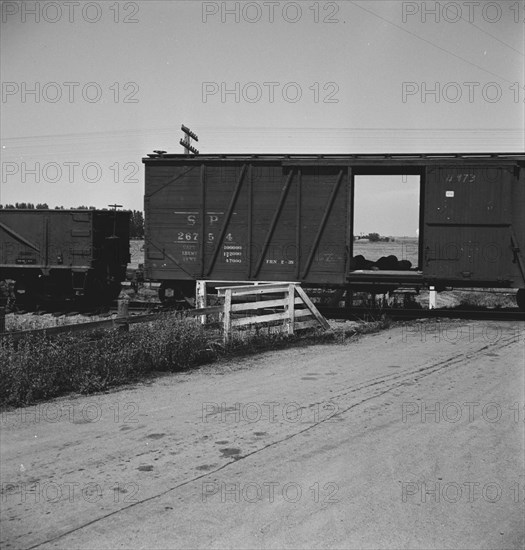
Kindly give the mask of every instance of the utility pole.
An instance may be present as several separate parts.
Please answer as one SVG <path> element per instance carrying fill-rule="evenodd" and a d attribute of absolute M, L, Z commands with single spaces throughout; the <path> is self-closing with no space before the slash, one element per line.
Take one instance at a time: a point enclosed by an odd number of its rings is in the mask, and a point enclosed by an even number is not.
<path fill-rule="evenodd" d="M 113 234 L 107 239 L 118 239 L 116 232 L 117 219 L 116 212 L 117 214 L 117 209 L 122 207 L 122 205 L 116 204 L 110 204 L 112 205 L 107 205 L 111 208 L 113 208 L 114 215 Z"/>
<path fill-rule="evenodd" d="M 199 151 L 191 145 L 191 139 L 198 141 L 198 136 L 194 133 L 188 128 L 182 124 L 181 129 L 184 135 L 183 136 L 179 143 L 184 147 L 185 154 L 189 154 L 191 152 L 196 155 L 198 155 Z"/>

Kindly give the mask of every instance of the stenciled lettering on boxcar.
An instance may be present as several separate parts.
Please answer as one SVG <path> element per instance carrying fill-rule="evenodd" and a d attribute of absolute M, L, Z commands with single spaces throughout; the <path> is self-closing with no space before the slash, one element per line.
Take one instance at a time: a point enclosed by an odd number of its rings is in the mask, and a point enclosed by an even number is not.
<path fill-rule="evenodd" d="M 21 265 L 34 265 L 37 263 L 36 254 L 34 251 L 19 251 L 18 256 L 15 261 L 16 264 Z"/>
<path fill-rule="evenodd" d="M 270 265 L 295 265 L 300 252 L 300 255 L 303 259 L 311 250 L 311 244 L 307 243 L 301 246 L 300 251 L 294 242 L 287 244 L 272 244 L 268 246 L 265 258 L 265 264 Z M 344 261 L 344 257 L 341 253 L 340 247 L 338 243 L 328 244 L 321 243 L 316 249 L 313 258 L 315 262 L 332 263 L 336 263 Z M 260 253 L 260 248 L 255 244 L 252 249 L 256 255 Z"/>
<path fill-rule="evenodd" d="M 501 166 L 482 166 L 460 167 L 451 166 L 447 167 L 441 167 L 437 168 L 438 178 L 439 179 L 448 183 L 473 183 L 477 182 L 482 183 L 495 183 L 501 180 L 504 176 L 504 171 Z"/>
<path fill-rule="evenodd" d="M 58 244 L 54 243 L 49 243 L 46 248 L 45 252 L 37 251 L 25 248 L 20 243 L 6 240 L 0 243 L 0 263 L 3 265 L 36 266 L 45 265 L 47 259 L 47 265 L 56 267 L 63 266 L 68 266 L 73 264 L 73 257 L 91 257 L 98 258 L 100 251 L 94 250 L 91 244 L 81 245 L 79 246 L 77 242 L 68 241 L 64 241 Z"/>
<path fill-rule="evenodd" d="M 243 245 L 225 244 L 223 246 L 223 256 L 225 259 L 226 263 L 233 264 L 239 263 L 243 263 Z M 230 239 L 233 240 L 232 235 L 228 235 L 232 238 Z"/>
<path fill-rule="evenodd" d="M 197 263 L 199 260 L 202 228 L 201 213 L 196 211 L 175 211 L 177 218 L 176 225 L 178 229 L 175 233 L 175 238 L 174 243 L 180 245 L 179 254 L 183 263 Z M 221 257 L 226 264 L 241 264 L 247 259 L 244 252 L 245 246 L 236 240 L 234 231 L 227 231 L 223 238 L 222 251 Z M 208 257 L 213 251 L 222 229 L 222 224 L 225 212 L 221 211 L 209 211 L 206 215 L 205 237 L 206 251 Z M 232 217 L 238 215 L 234 211 Z"/>

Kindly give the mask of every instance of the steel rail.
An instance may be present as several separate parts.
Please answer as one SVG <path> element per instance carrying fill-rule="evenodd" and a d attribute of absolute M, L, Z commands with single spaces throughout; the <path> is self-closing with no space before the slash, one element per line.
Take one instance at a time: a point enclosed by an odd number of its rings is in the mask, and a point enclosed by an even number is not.
<path fill-rule="evenodd" d="M 499 309 L 470 310 L 448 309 L 414 309 L 392 308 L 339 308 L 318 306 L 319 311 L 327 318 L 334 319 L 345 319 L 349 320 L 367 317 L 377 318 L 383 315 L 395 320 L 403 319 L 406 320 L 424 318 L 446 318 L 476 320 L 525 321 L 525 313 L 517 308 Z"/>
<path fill-rule="evenodd" d="M 17 341 L 25 337 L 32 337 L 40 335 L 51 336 L 68 333 L 73 333 L 91 331 L 97 329 L 112 329 L 127 325 L 154 321 L 161 318 L 168 312 L 178 314 L 182 318 L 221 313 L 224 309 L 219 306 L 199 309 L 179 310 L 167 310 L 154 313 L 139 315 L 132 315 L 122 318 L 115 318 L 58 326 L 30 330 L 18 331 L 9 331 L 4 333 L 0 333 L 0 340 L 7 338 Z"/>

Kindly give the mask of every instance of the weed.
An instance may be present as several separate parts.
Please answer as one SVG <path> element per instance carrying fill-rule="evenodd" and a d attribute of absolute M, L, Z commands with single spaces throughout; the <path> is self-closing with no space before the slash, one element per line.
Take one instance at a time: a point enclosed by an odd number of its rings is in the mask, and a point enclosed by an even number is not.
<path fill-rule="evenodd" d="M 206 336 L 199 324 L 191 320 L 176 320 L 167 316 L 146 325 L 136 326 L 129 332 L 121 332 L 115 329 L 73 334 L 62 334 L 50 337 L 44 334 L 30 335 L 16 342 L 9 338 L 4 338 L 0 344 L 0 402 L 5 405 L 19 406 L 73 392 L 90 393 L 101 391 L 138 379 L 149 372 L 162 371 L 178 371 L 212 358 Z"/>
<path fill-rule="evenodd" d="M 391 321 L 385 316 L 375 321 L 359 323 L 347 329 L 326 332 L 318 329 L 312 329 L 300 336 L 283 334 L 277 327 L 249 330 L 237 335 L 225 346 L 216 340 L 220 333 L 205 330 L 196 319 L 177 319 L 175 315 L 167 313 L 154 321 L 147 323 L 132 325 L 128 333 L 114 329 L 49 336 L 44 333 L 29 335 L 15 342 L 12 338 L 6 337 L 0 341 L 0 405 L 5 406 L 23 406 L 69 393 L 91 393 L 105 391 L 120 385 L 140 380 L 155 372 L 177 372 L 223 357 L 246 355 L 266 350 L 281 349 L 285 347 L 332 343 L 344 343 L 351 337 L 387 328 Z"/>

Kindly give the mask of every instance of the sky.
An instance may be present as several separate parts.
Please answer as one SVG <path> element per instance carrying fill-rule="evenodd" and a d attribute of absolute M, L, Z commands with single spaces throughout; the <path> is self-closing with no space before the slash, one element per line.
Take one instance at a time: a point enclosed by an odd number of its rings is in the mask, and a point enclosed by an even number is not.
<path fill-rule="evenodd" d="M 28 202 L 67 206 L 122 204 L 125 208 L 142 209 L 144 177 L 142 157 L 156 149 L 182 153 L 180 124 L 186 124 L 200 137 L 195 146 L 204 153 L 340 153 L 525 152 L 525 3 L 512 1 L 483 2 L 321 1 L 142 1 L 77 1 L 2 1 L 0 31 L 1 120 L 0 124 L 1 160 L 0 203 Z M 394 217 L 388 214 L 417 204 L 417 185 L 389 193 L 389 200 L 368 200 L 383 221 L 381 227 L 367 227 L 356 220 L 356 232 L 376 231 L 392 235 L 413 235 L 416 226 L 411 216 Z M 389 190 L 378 180 L 379 188 Z"/>

